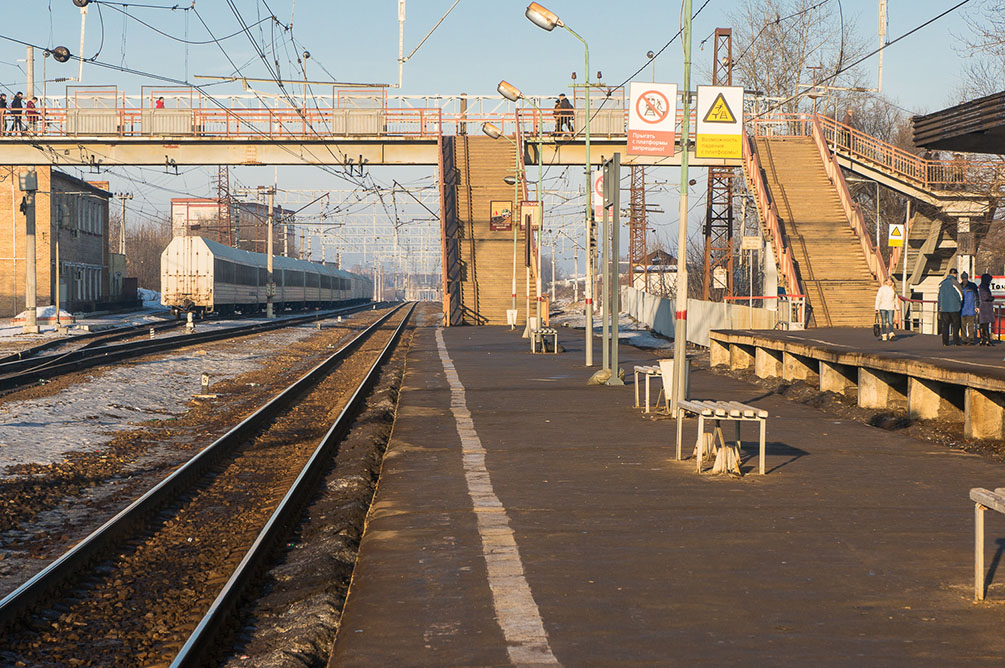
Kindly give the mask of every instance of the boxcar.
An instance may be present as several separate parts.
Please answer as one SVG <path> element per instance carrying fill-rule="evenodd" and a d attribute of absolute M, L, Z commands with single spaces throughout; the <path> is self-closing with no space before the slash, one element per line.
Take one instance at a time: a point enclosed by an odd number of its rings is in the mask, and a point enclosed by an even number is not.
<path fill-rule="evenodd" d="M 172 239 L 161 255 L 161 280 L 162 302 L 176 313 L 185 311 L 230 313 L 236 311 L 251 312 L 264 310 L 267 302 L 267 255 L 237 249 L 200 237 L 180 236 Z M 303 309 L 348 305 L 370 301 L 373 293 L 373 282 L 368 278 L 318 263 L 279 256 L 275 256 L 273 264 L 275 291 L 273 302 L 276 309 Z"/>

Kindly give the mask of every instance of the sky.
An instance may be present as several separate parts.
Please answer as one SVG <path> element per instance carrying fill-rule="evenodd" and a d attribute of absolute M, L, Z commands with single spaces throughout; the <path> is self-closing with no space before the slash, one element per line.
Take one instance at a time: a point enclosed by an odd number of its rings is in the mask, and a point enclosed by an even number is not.
<path fill-rule="evenodd" d="M 187 46 L 124 16 L 122 10 L 167 34 L 199 42 L 210 39 L 203 21 L 217 38 L 241 30 L 234 8 L 252 25 L 273 11 L 282 23 L 290 24 L 297 44 L 312 54 L 306 68 L 310 79 L 397 83 L 398 1 L 347 2 L 343 0 L 196 0 L 194 11 L 185 11 L 192 0 L 138 0 L 136 4 L 92 6 L 88 14 L 84 55 L 99 61 L 176 79 L 205 83 L 194 75 L 231 75 L 230 57 L 246 76 L 270 76 L 243 32 L 220 43 Z M 405 65 L 401 93 L 409 95 L 450 94 L 494 94 L 499 79 L 510 80 L 529 95 L 553 96 L 570 85 L 570 72 L 583 73 L 583 48 L 567 31 L 541 31 L 524 17 L 525 0 L 459 0 L 449 16 Z M 647 62 L 646 51 L 659 49 L 680 29 L 680 5 L 654 0 L 627 0 L 618 3 L 589 0 L 549 0 L 543 3 L 590 43 L 591 73 L 602 72 L 604 82 L 619 84 Z M 929 112 L 957 103 L 952 91 L 968 57 L 953 48 L 966 33 L 965 14 L 976 14 L 982 0 L 975 0 L 885 51 L 883 90 L 895 104 L 913 112 Z M 67 46 L 75 55 L 79 50 L 80 12 L 71 0 L 23 0 L 20 11 L 7 15 L 0 34 L 43 47 Z M 144 215 L 166 213 L 170 196 L 210 194 L 209 181 L 216 169 L 194 168 L 177 177 L 155 169 L 111 173 L 112 190 L 144 190 L 132 204 Z M 711 58 L 711 42 L 700 44 L 717 27 L 729 27 L 740 0 L 709 0 L 694 21 L 693 84 L 701 84 Z M 888 0 L 888 42 L 956 3 L 936 0 Z M 409 0 L 406 5 L 405 52 L 409 53 L 451 6 L 454 0 Z M 868 44 L 877 45 L 877 0 L 829 0 L 839 4 L 846 20 Z M 0 38 L 0 85 L 10 92 L 23 89 L 25 48 Z M 85 63 L 82 85 L 116 85 L 121 91 L 138 94 L 142 86 L 158 82 Z M 332 176 L 315 168 L 280 168 L 280 184 L 292 188 L 332 187 Z M 680 82 L 684 59 L 678 40 L 654 61 L 656 81 Z M 677 195 L 669 191 L 656 196 L 666 214 L 654 218 L 653 225 L 668 239 Z M 377 181 L 417 181 L 428 174 L 413 168 L 373 168 Z M 273 181 L 273 168 L 237 168 L 235 179 L 249 186 Z M 266 21 L 250 31 L 260 42 L 284 44 L 283 36 Z M 48 60 L 47 77 L 76 76 L 77 62 L 58 64 Z M 294 51 L 279 47 L 282 76 L 299 78 L 287 59 Z M 679 180 L 679 169 L 663 168 L 651 178 L 673 182 Z M 698 169 L 692 195 L 703 197 L 705 175 Z M 862 66 L 874 85 L 877 60 L 875 56 Z M 240 90 L 231 83 L 207 88 L 217 94 Z M 688 224 L 698 226 L 703 212 L 697 208 Z M 635 79 L 649 80 L 653 71 L 647 66 Z M 60 94 L 63 84 L 49 84 L 48 94 Z M 141 5 L 174 6 L 177 1 L 179 9 L 153 9 Z M 693 0 L 693 11 L 701 7 L 705 0 Z"/>

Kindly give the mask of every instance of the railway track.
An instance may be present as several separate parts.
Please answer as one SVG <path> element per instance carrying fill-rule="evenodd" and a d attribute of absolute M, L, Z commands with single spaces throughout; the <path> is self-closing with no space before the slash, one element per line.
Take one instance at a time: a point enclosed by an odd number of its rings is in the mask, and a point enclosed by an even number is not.
<path fill-rule="evenodd" d="M 106 666 L 164 665 L 193 666 L 211 662 L 224 647 L 229 647 L 230 627 L 250 586 L 295 524 L 384 363 L 388 359 L 415 306 L 402 306 L 382 317 L 339 350 L 216 441 L 25 584 L 0 601 L 0 628 L 7 641 L 0 650 L 0 663 L 31 666 L 95 665 Z"/>
<path fill-rule="evenodd" d="M 6 393 L 66 374 L 97 366 L 114 363 L 150 354 L 178 349 L 187 346 L 260 333 L 352 313 L 371 308 L 372 304 L 363 304 L 325 312 L 250 324 L 152 339 L 141 340 L 111 345 L 98 345 L 98 341 L 65 353 L 30 357 L 0 363 L 0 394 Z M 136 336 L 139 332 L 119 332 L 122 338 Z"/>
<path fill-rule="evenodd" d="M 84 344 L 79 347 L 94 347 L 128 338 L 142 335 L 152 329 L 156 332 L 172 329 L 184 324 L 181 320 L 173 320 L 152 324 L 125 325 L 93 332 L 89 332 L 63 338 L 52 339 L 10 354 L 0 357 L 0 364 L 24 360 L 35 356 L 40 353 L 62 347 Z"/>

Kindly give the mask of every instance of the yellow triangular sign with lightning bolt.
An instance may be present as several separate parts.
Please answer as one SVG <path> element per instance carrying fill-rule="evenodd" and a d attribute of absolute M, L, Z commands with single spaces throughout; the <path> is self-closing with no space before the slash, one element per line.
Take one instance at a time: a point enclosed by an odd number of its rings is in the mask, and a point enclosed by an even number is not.
<path fill-rule="evenodd" d="M 732 111 L 729 107 L 721 91 L 716 97 L 708 111 L 704 117 L 702 122 L 711 123 L 724 123 L 731 124 L 737 121 Z"/>

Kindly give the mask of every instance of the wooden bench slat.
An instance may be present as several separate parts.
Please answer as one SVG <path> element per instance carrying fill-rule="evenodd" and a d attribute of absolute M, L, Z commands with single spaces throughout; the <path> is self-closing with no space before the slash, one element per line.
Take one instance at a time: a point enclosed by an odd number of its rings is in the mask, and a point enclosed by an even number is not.
<path fill-rule="evenodd" d="M 970 497 L 972 501 L 995 511 L 1005 514 L 1005 497 L 1001 494 L 982 488 L 974 488 L 970 490 Z"/>

